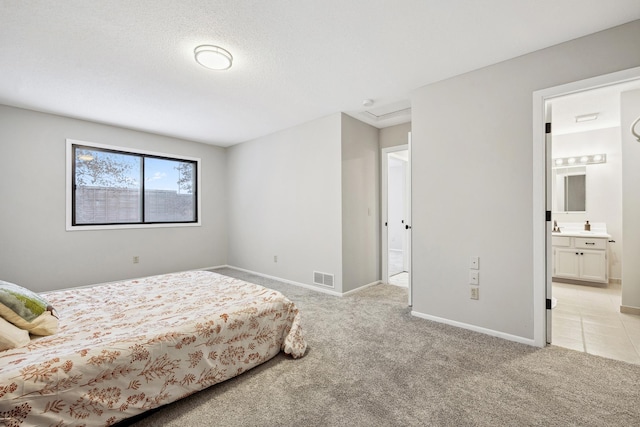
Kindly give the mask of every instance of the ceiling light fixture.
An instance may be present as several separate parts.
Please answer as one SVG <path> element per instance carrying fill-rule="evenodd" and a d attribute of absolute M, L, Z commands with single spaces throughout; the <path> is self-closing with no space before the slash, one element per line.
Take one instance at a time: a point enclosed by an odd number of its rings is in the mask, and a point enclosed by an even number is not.
<path fill-rule="evenodd" d="M 371 99 L 365 99 L 364 101 L 363 99 L 362 105 L 365 107 L 369 107 L 373 105 L 374 103 L 375 102 Z"/>
<path fill-rule="evenodd" d="M 194 51 L 195 59 L 199 64 L 206 68 L 214 70 L 224 70 L 228 69 L 232 66 L 233 58 L 230 52 L 220 47 L 211 45 L 201 45 L 196 47 Z"/>
<path fill-rule="evenodd" d="M 588 114 L 577 116 L 575 118 L 576 123 L 595 120 L 598 118 L 598 114 L 600 113 L 590 113 L 592 114 Z"/>

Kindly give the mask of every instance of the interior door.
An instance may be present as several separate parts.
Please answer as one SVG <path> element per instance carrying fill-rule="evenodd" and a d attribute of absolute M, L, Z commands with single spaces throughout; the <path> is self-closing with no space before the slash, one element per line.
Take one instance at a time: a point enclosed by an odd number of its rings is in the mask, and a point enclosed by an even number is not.
<path fill-rule="evenodd" d="M 411 233 L 410 164 L 410 145 L 403 145 L 382 149 L 382 187 L 381 191 L 382 209 L 381 239 L 382 279 L 383 283 L 392 283 L 394 273 L 405 271 L 408 290 L 408 304 L 412 305 L 411 278 Z M 402 240 L 401 250 L 395 253 L 402 253 L 402 264 L 397 268 L 397 264 L 391 269 L 390 262 L 390 256 L 391 240 L 400 233 Z M 392 157 L 395 157 L 396 165 L 399 158 L 404 159 L 404 176 L 400 186 L 394 186 L 391 177 L 390 166 Z M 403 204 L 392 208 L 402 213 L 396 215 L 392 214 L 390 204 L 395 202 Z M 398 175 L 394 175 L 393 181 L 398 184 Z M 400 191 L 404 194 L 390 194 Z"/>
<path fill-rule="evenodd" d="M 410 131 L 408 134 L 408 143 L 407 147 L 408 151 L 408 157 L 406 171 L 406 196 L 405 203 L 406 227 L 407 231 L 406 240 L 406 248 L 405 259 L 408 275 L 408 305 L 412 307 L 412 238 L 411 240 L 412 230 L 411 203 L 411 170 L 412 156 L 411 158 L 412 135 Z"/>
<path fill-rule="evenodd" d="M 551 132 L 552 128 L 552 106 L 550 101 L 545 101 L 545 183 L 546 193 L 545 202 L 546 230 L 545 234 L 546 258 L 546 269 L 545 273 L 546 281 L 546 343 L 552 343 L 552 270 L 553 266 L 551 241 L 552 237 L 552 224 L 551 220 L 552 206 L 552 136 Z"/>

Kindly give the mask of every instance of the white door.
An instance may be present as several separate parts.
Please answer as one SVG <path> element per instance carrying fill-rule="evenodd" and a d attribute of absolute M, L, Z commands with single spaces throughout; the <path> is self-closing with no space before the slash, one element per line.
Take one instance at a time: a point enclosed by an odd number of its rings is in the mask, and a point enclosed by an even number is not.
<path fill-rule="evenodd" d="M 382 279 L 383 283 L 403 284 L 408 287 L 409 299 L 409 305 L 411 305 L 411 273 L 410 212 L 410 159 L 409 144 L 382 149 L 382 214 L 381 237 Z"/>
<path fill-rule="evenodd" d="M 552 109 L 551 102 L 547 101 L 545 104 L 545 177 L 546 195 L 545 202 L 546 228 L 545 226 L 546 266 L 545 276 L 546 284 L 546 343 L 552 343 L 552 271 L 553 267 L 552 252 L 552 224 L 551 220 L 552 204 L 552 136 L 551 132 L 552 126 Z"/>
<path fill-rule="evenodd" d="M 412 233 L 411 226 L 412 228 L 411 207 L 411 158 L 412 136 L 410 131 L 408 134 L 408 157 L 406 175 L 406 197 L 405 201 L 406 229 L 406 254 L 405 258 L 408 278 L 408 305 L 412 307 L 412 257 L 411 253 L 412 241 Z"/>

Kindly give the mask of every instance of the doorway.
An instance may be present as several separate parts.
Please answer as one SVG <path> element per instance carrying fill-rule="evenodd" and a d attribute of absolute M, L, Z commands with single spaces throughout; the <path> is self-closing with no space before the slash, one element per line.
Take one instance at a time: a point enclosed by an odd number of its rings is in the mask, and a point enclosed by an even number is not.
<path fill-rule="evenodd" d="M 410 269 L 411 261 L 410 190 L 410 153 L 409 144 L 382 149 L 382 156 L 382 250 L 382 281 L 385 283 L 409 288 L 409 305 L 411 305 L 411 278 Z"/>
<path fill-rule="evenodd" d="M 555 98 L 549 101 L 552 112 L 551 178 L 552 208 L 552 222 L 561 229 L 552 234 L 552 332 L 546 339 L 553 345 L 632 363 L 640 363 L 640 354 L 635 350 L 634 341 L 640 334 L 633 332 L 632 318 L 620 313 L 621 300 L 622 216 L 622 143 L 620 109 L 622 92 L 635 89 L 638 83 L 623 83 Z M 600 244 L 601 248 L 576 252 L 565 244 L 577 247 L 578 241 L 593 246 Z M 584 223 L 590 220 L 590 231 L 595 234 L 585 234 Z"/>
<path fill-rule="evenodd" d="M 612 324 L 598 324 L 594 321 L 599 315 L 613 323 L 620 314 L 621 321 L 619 293 L 621 275 L 619 271 L 610 277 L 615 279 L 609 283 L 599 286 L 571 285 L 557 285 L 552 279 L 551 219 L 565 218 L 569 221 L 578 219 L 584 223 L 584 219 L 578 215 L 552 215 L 552 157 L 565 157 L 564 155 L 552 156 L 553 144 L 557 138 L 549 135 L 546 144 L 543 131 L 548 118 L 557 118 L 556 107 L 565 99 L 582 100 L 581 96 L 586 97 L 604 89 L 620 86 L 625 88 L 640 87 L 640 68 L 629 70 L 557 87 L 534 93 L 534 180 L 535 184 L 534 199 L 535 212 L 547 211 L 544 219 L 536 217 L 534 228 L 534 294 L 535 298 L 534 331 L 536 344 L 542 346 L 547 342 L 573 349 L 612 358 L 634 362 L 639 355 L 631 353 L 628 357 L 614 355 L 615 351 L 606 354 L 605 347 L 611 348 L 611 345 L 596 345 L 596 341 L 603 339 L 605 334 L 610 337 L 615 332 Z M 558 299 L 567 303 L 569 297 L 575 298 L 568 310 L 557 310 Z M 588 334 L 605 331 L 602 337 L 591 336 L 593 345 L 589 345 Z M 568 332 L 577 332 L 576 341 L 567 340 Z M 618 226 L 619 239 L 613 239 L 622 242 L 621 226 Z M 603 301 L 600 309 L 596 305 L 599 297 Z M 588 312 L 587 308 L 595 308 L 599 313 Z M 625 331 L 625 326 L 622 322 L 619 333 Z M 581 318 L 580 309 L 581 304 L 585 310 Z M 586 211 L 594 211 L 587 204 Z M 594 113 L 597 107 L 589 107 Z M 624 133 L 628 129 L 619 129 Z M 551 129 L 556 125 L 552 122 Z M 631 344 L 628 349 L 634 349 Z"/>

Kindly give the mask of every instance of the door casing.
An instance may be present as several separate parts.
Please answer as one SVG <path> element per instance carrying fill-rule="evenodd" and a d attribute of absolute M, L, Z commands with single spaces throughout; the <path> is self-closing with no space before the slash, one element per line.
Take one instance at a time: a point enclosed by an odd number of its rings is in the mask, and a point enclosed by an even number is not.
<path fill-rule="evenodd" d="M 630 69 L 599 76 L 541 90 L 533 92 L 533 229 L 533 306 L 534 346 L 543 347 L 547 344 L 547 314 L 546 303 L 548 283 L 547 268 L 551 269 L 551 265 L 547 266 L 550 258 L 548 252 L 548 224 L 546 220 L 547 190 L 546 174 L 548 157 L 545 134 L 545 104 L 554 98 L 598 88 L 640 79 L 640 66 Z"/>

